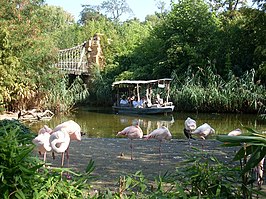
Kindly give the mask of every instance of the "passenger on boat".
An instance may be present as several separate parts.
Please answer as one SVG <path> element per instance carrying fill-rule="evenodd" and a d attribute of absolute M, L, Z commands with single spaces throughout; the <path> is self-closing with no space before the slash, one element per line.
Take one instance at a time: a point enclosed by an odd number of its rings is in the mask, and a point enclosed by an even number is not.
<path fill-rule="evenodd" d="M 132 103 L 133 107 L 135 108 L 139 107 L 139 103 L 135 100 L 133 100 Z"/>
<path fill-rule="evenodd" d="M 133 106 L 134 108 L 133 101 L 135 100 L 135 96 L 134 95 L 130 95 L 132 96 L 128 97 L 128 100 L 129 106 Z"/>
<path fill-rule="evenodd" d="M 120 101 L 120 106 L 128 106 L 129 105 L 128 101 L 125 96 L 122 96 L 122 99 Z"/>
<path fill-rule="evenodd" d="M 160 94 L 158 94 L 157 93 L 156 98 L 157 96 L 156 103 L 161 106 L 163 105 L 163 100 L 164 99 L 160 98 Z"/>

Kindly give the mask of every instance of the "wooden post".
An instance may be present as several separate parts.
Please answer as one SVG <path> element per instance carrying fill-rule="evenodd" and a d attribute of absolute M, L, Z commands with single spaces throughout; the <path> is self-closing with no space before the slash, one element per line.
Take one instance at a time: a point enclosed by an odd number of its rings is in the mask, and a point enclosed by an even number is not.
<path fill-rule="evenodd" d="M 140 97 L 139 88 L 139 84 L 137 84 L 137 93 L 138 101 L 140 101 Z"/>
<path fill-rule="evenodd" d="M 168 103 L 169 98 L 170 94 L 169 95 L 170 91 L 170 82 L 168 82 L 167 85 L 167 93 L 166 102 Z"/>

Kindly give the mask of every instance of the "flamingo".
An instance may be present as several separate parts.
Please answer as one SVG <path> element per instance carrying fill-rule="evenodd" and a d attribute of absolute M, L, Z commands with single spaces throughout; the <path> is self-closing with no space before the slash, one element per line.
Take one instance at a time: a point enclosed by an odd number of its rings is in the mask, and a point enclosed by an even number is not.
<path fill-rule="evenodd" d="M 184 129 L 184 135 L 188 138 L 189 142 L 189 143 L 191 146 L 190 139 L 193 139 L 191 134 L 193 130 L 195 130 L 197 126 L 196 125 L 196 121 L 192 119 L 189 117 L 185 120 L 184 124 L 185 128 Z"/>
<path fill-rule="evenodd" d="M 49 138 L 50 140 L 50 135 L 52 131 L 53 130 L 46 125 L 44 125 L 44 127 L 39 130 L 38 134 L 39 135 L 32 140 L 32 141 L 37 147 L 40 154 L 41 156 L 43 153 L 43 161 L 46 162 L 46 158 L 47 152 L 51 151 L 52 149 L 50 145 Z"/>
<path fill-rule="evenodd" d="M 120 135 L 128 137 L 130 140 L 131 156 L 131 160 L 133 160 L 133 147 L 132 140 L 135 139 L 141 139 L 143 136 L 143 132 L 141 128 L 140 128 L 138 124 L 130 126 L 129 126 L 123 129 L 122 131 L 118 132 L 116 136 L 122 136 Z"/>
<path fill-rule="evenodd" d="M 205 138 L 207 137 L 211 134 L 215 133 L 215 131 L 209 124 L 205 123 L 203 124 L 193 131 L 191 133 L 192 135 L 196 135 L 202 139 L 203 140 L 207 139 Z M 203 141 L 202 143 L 202 150 L 203 148 Z"/>
<path fill-rule="evenodd" d="M 163 126 L 162 126 L 158 128 L 153 131 L 152 132 L 145 136 L 143 137 L 147 140 L 153 138 L 158 140 L 160 144 L 159 146 L 159 150 L 160 158 L 159 164 L 161 164 L 161 144 L 163 140 L 170 140 L 172 139 L 172 135 L 167 127 Z"/>
<path fill-rule="evenodd" d="M 79 125 L 75 121 L 71 120 L 69 120 L 58 125 L 53 129 L 50 137 L 50 141 L 53 152 L 60 153 L 62 153 L 61 162 L 61 166 L 63 166 L 64 162 L 64 157 L 66 151 L 67 160 L 69 161 L 69 150 L 70 141 L 73 140 L 81 141 L 81 129 Z"/>
<path fill-rule="evenodd" d="M 257 182 L 259 189 L 260 189 L 263 183 L 263 175 L 264 167 L 263 169 L 264 165 L 264 159 L 266 158 L 263 158 L 258 164 L 256 167 L 256 169 L 255 169 L 257 173 Z M 242 134 L 242 131 L 238 128 L 228 133 L 228 136 L 238 136 Z M 240 165 L 242 165 L 241 159 L 240 161 Z"/>
<path fill-rule="evenodd" d="M 73 140 L 81 141 L 81 129 L 80 125 L 75 122 L 76 121 L 70 120 L 65 122 L 64 122 L 56 126 L 53 130 L 53 132 L 59 131 L 63 131 L 69 134 L 70 135 L 70 139 Z"/>
<path fill-rule="evenodd" d="M 241 130 L 238 128 L 228 133 L 228 136 L 238 136 L 242 134 Z"/>
<path fill-rule="evenodd" d="M 49 139 L 53 152 L 60 153 L 62 154 L 61 159 L 61 164 L 62 168 L 64 164 L 64 159 L 65 151 L 67 154 L 67 158 L 69 161 L 68 150 L 70 142 L 70 136 L 67 132 L 59 130 L 54 132 L 50 135 L 50 139 Z"/>

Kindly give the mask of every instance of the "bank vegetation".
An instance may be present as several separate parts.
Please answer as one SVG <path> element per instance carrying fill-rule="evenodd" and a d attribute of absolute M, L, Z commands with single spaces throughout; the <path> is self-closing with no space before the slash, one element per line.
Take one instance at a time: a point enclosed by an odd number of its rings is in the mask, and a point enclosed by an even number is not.
<path fill-rule="evenodd" d="M 224 112 L 238 112 L 265 113 L 265 88 L 266 70 L 265 59 L 266 53 L 265 32 L 265 0 L 253 0 L 253 6 L 248 5 L 243 1 L 206 1 L 183 0 L 171 4 L 170 10 L 166 10 L 162 1 L 159 11 L 152 15 L 148 15 L 143 22 L 136 18 L 120 21 L 120 16 L 111 16 L 104 12 L 110 3 L 118 2 L 109 0 L 109 4 L 102 4 L 97 7 L 90 5 L 84 5 L 80 19 L 76 22 L 71 14 L 58 7 L 48 5 L 42 0 L 31 1 L 21 0 L 20 1 L 0 2 L 0 105 L 3 110 L 12 111 L 25 110 L 35 108 L 51 110 L 56 113 L 69 111 L 75 106 L 81 104 L 91 106 L 111 106 L 113 98 L 111 85 L 113 81 L 125 79 L 153 79 L 169 77 L 173 78 L 171 94 L 171 100 L 175 103 L 177 111 Z M 71 48 L 91 38 L 96 33 L 101 33 L 101 44 L 105 60 L 104 70 L 100 70 L 95 64 L 92 71 L 90 85 L 86 85 L 79 77 L 71 85 L 67 75 L 53 67 L 59 49 Z M 122 11 L 128 12 L 129 8 Z"/>

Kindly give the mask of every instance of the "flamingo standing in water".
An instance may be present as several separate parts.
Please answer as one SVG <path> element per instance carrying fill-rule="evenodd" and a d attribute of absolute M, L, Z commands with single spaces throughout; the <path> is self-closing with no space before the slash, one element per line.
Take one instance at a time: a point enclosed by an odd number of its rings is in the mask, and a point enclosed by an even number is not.
<path fill-rule="evenodd" d="M 163 140 L 170 140 L 172 139 L 172 135 L 167 127 L 163 126 L 162 126 L 158 128 L 153 131 L 152 132 L 145 136 L 143 137 L 147 140 L 153 138 L 158 140 L 160 144 L 159 146 L 159 150 L 160 158 L 159 164 L 161 164 L 161 144 Z"/>
<path fill-rule="evenodd" d="M 46 162 L 47 151 L 48 152 L 52 150 L 52 149 L 50 145 L 49 138 L 50 140 L 50 134 L 52 133 L 52 129 L 50 128 L 46 125 L 44 125 L 44 127 L 39 130 L 38 134 L 39 135 L 32 140 L 32 141 L 37 147 L 40 155 L 44 154 L 43 155 L 43 161 Z"/>
<path fill-rule="evenodd" d="M 190 146 L 191 144 L 190 139 L 194 139 L 192 137 L 192 131 L 196 129 L 197 125 L 196 127 L 196 121 L 192 119 L 189 117 L 185 120 L 184 124 L 185 128 L 184 129 L 184 135 L 188 138 Z"/>
<path fill-rule="evenodd" d="M 131 160 L 133 160 L 133 147 L 132 140 L 135 139 L 141 139 L 143 136 L 143 132 L 141 128 L 140 128 L 138 124 L 130 126 L 129 126 L 123 129 L 122 131 L 118 132 L 116 136 L 125 136 L 129 138 L 130 140 L 131 156 Z"/>
<path fill-rule="evenodd" d="M 203 140 L 207 139 L 205 138 L 207 137 L 211 134 L 215 133 L 215 131 L 209 124 L 205 123 L 203 124 L 196 129 L 194 130 L 196 131 L 191 132 L 192 135 L 196 135 L 202 139 Z M 203 149 L 203 141 L 202 143 L 202 151 Z"/>
<path fill-rule="evenodd" d="M 68 163 L 69 165 L 69 149 L 70 141 L 73 140 L 81 141 L 81 129 L 79 125 L 80 124 L 78 124 L 72 120 L 70 120 L 65 122 L 64 122 L 55 127 L 52 132 L 50 138 L 50 142 L 52 150 L 57 153 L 62 153 L 61 161 L 61 165 L 62 167 L 64 163 L 64 159 L 65 151 L 67 157 Z"/>

